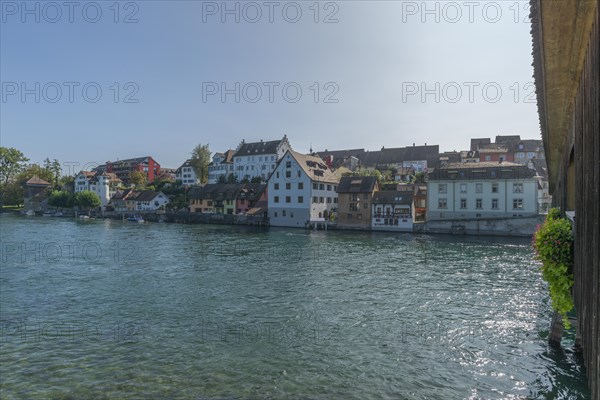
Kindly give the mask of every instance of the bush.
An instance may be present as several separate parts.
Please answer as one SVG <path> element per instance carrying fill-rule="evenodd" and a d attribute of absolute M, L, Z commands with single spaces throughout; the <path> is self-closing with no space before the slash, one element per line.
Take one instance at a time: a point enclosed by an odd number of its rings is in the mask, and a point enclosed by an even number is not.
<path fill-rule="evenodd" d="M 574 306 L 571 291 L 574 281 L 572 272 L 573 258 L 573 243 L 571 223 L 565 218 L 561 218 L 559 210 L 554 208 L 550 210 L 544 224 L 540 225 L 534 235 L 533 244 L 536 254 L 536 258 L 542 262 L 541 268 L 543 279 L 548 283 L 552 307 L 556 311 L 561 315 L 566 329 L 571 328 L 567 318 L 567 313 L 572 310 Z"/>

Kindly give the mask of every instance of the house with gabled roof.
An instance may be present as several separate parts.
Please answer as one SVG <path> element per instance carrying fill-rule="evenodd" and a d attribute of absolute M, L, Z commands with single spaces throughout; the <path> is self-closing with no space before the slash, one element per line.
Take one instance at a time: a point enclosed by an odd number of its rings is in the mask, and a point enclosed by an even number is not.
<path fill-rule="evenodd" d="M 214 154 L 212 158 L 212 162 L 208 166 L 208 184 L 214 184 L 219 183 L 219 179 L 228 179 L 230 175 L 235 176 L 234 171 L 234 163 L 233 158 L 235 154 L 235 150 L 231 149 L 224 152 L 218 152 Z"/>
<path fill-rule="evenodd" d="M 165 207 L 170 201 L 168 197 L 160 191 L 156 191 L 148 190 L 138 191 L 131 189 L 127 189 L 122 191 L 118 191 L 111 199 L 110 205 L 111 205 L 115 212 L 146 212 L 159 210 Z"/>
<path fill-rule="evenodd" d="M 307 223 L 323 221 L 331 221 L 334 217 L 338 207 L 337 185 L 340 179 L 340 173 L 329 168 L 325 162 L 316 155 L 305 155 L 289 149 L 277 164 L 268 182 L 269 221 L 271 226 L 305 227 Z"/>
<path fill-rule="evenodd" d="M 181 185 L 186 186 L 198 185 L 201 182 L 195 172 L 190 159 L 188 159 L 180 166 L 176 169 L 175 174 L 175 179 L 181 182 Z"/>
<path fill-rule="evenodd" d="M 238 182 L 245 180 L 250 180 L 256 177 L 260 177 L 263 182 L 267 181 L 274 170 L 277 163 L 291 147 L 285 134 L 281 140 L 263 141 L 248 143 L 243 140 L 238 146 L 233 157 L 233 165 L 235 176 Z"/>
<path fill-rule="evenodd" d="M 413 228 L 414 208 L 413 194 L 412 190 L 382 190 L 374 193 L 372 201 L 372 215 L 371 230 L 412 232 Z"/>
<path fill-rule="evenodd" d="M 371 226 L 372 208 L 371 206 L 374 193 L 380 189 L 376 176 L 345 176 L 340 179 L 337 192 L 338 194 L 338 213 L 337 226 L 341 228 L 350 229 L 369 229 Z"/>

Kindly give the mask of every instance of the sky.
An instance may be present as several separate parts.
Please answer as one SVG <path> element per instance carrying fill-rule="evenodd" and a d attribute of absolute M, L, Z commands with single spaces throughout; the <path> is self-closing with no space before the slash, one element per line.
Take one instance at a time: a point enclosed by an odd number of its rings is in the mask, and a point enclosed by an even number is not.
<path fill-rule="evenodd" d="M 260 1 L 256 2 L 148 1 L 45 2 L 0 0 L 0 46 L 0 145 L 18 148 L 35 163 L 48 157 L 75 166 L 150 155 L 164 167 L 176 168 L 189 157 L 194 145 L 208 143 L 212 152 L 235 149 L 241 141 L 276 140 L 286 134 L 295 151 L 354 148 L 376 149 L 438 143 L 441 151 L 468 149 L 470 138 L 519 134 L 522 138 L 541 139 L 534 91 L 528 1 L 439 2 L 435 1 Z"/>

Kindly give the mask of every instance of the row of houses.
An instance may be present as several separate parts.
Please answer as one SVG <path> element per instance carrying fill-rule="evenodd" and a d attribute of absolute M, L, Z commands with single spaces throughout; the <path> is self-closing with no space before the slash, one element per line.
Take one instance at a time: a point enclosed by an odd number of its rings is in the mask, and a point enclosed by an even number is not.
<path fill-rule="evenodd" d="M 301 227 L 320 222 L 334 222 L 339 228 L 410 231 L 417 220 L 441 220 L 495 218 L 516 218 L 538 215 L 538 175 L 532 165 L 507 162 L 453 163 L 442 163 L 429 170 L 426 184 L 398 184 L 381 188 L 375 176 L 355 176 L 345 167 L 333 168 L 316 153 L 304 154 L 289 149 L 277 162 L 266 184 L 210 184 L 192 189 L 189 195 L 189 211 L 195 213 L 210 213 L 264 215 L 270 226 Z"/>
<path fill-rule="evenodd" d="M 544 210 L 550 202 L 547 192 L 547 171 L 540 141 L 523 140 L 518 136 L 496 136 L 494 144 L 487 138 L 472 139 L 470 151 L 440 153 L 437 145 L 412 146 L 368 151 L 357 149 L 302 153 L 294 151 L 285 135 L 279 140 L 251 142 L 241 141 L 237 148 L 215 153 L 208 167 L 208 184 L 200 186 L 191 160 L 187 160 L 176 170 L 164 169 L 150 156 L 110 162 L 91 171 L 81 171 L 75 178 L 75 192 L 92 191 L 100 196 L 102 209 L 120 212 L 154 211 L 165 208 L 170 199 L 161 192 L 131 188 L 129 176 L 132 171 L 142 171 L 149 181 L 171 173 L 186 189 L 189 213 L 241 214 L 263 216 L 271 226 L 302 227 L 315 222 L 334 222 L 341 227 L 364 229 L 411 230 L 413 222 L 429 220 L 516 217 L 530 216 Z M 375 177 L 357 175 L 366 169 L 393 171 L 395 183 L 381 188 Z M 486 153 L 500 154 L 492 160 L 482 161 L 481 156 Z M 415 184 L 415 174 L 421 172 L 427 181 Z M 493 153 L 492 149 L 501 149 L 504 153 Z"/>

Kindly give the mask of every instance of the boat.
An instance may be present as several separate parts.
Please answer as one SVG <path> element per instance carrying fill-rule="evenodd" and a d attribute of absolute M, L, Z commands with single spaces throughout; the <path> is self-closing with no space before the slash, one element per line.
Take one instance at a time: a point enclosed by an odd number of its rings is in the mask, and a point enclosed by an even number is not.
<path fill-rule="evenodd" d="M 62 217 L 64 216 L 62 212 L 57 212 L 53 214 L 53 217 Z"/>
<path fill-rule="evenodd" d="M 31 210 L 27 210 L 29 211 L 25 212 L 25 215 L 28 216 L 35 216 L 35 211 Z"/>
<path fill-rule="evenodd" d="M 141 215 L 135 215 L 135 216 L 127 218 L 128 221 L 132 222 L 143 223 L 145 222 Z"/>
<path fill-rule="evenodd" d="M 81 219 L 88 220 L 91 218 L 87 215 L 80 215 L 79 218 Z"/>
<path fill-rule="evenodd" d="M 49 211 L 44 211 L 42 215 L 44 217 L 51 217 L 55 214 L 53 212 Z"/>

